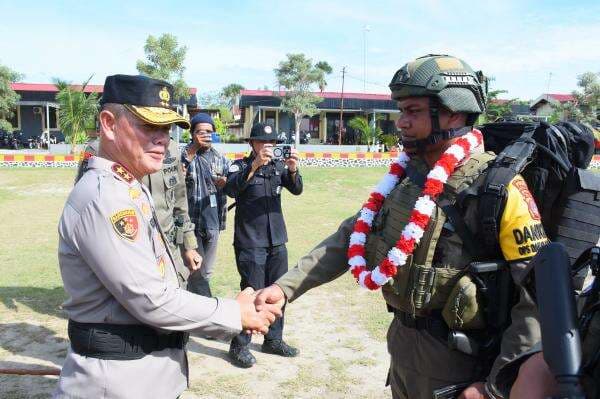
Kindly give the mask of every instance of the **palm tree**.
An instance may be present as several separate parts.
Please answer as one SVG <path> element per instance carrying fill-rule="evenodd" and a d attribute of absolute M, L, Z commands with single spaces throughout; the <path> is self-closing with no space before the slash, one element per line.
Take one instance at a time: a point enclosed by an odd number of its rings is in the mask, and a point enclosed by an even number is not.
<path fill-rule="evenodd" d="M 366 143 L 370 152 L 370 147 L 374 145 L 377 140 L 383 133 L 382 129 L 377 125 L 377 121 L 383 118 L 380 116 L 376 116 L 374 121 L 370 123 L 366 117 L 361 116 L 357 116 L 348 121 L 348 126 L 354 129 L 359 131 L 361 134 L 361 142 Z"/>
<path fill-rule="evenodd" d="M 65 141 L 73 145 L 85 143 L 87 136 L 86 130 L 88 130 L 94 126 L 96 116 L 98 113 L 98 93 L 85 94 L 85 89 L 92 77 L 91 77 L 79 87 L 75 87 L 62 80 L 55 79 L 55 84 L 59 91 L 55 97 L 60 106 L 59 113 L 59 125 L 65 137 Z"/>

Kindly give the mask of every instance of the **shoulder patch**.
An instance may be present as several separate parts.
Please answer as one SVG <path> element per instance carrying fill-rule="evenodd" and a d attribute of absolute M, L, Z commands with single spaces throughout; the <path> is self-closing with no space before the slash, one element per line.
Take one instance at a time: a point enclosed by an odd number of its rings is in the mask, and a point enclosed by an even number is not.
<path fill-rule="evenodd" d="M 135 180 L 134 176 L 130 173 L 121 165 L 117 163 L 114 163 L 111 168 L 112 171 L 120 178 L 126 182 L 130 184 Z"/>
<path fill-rule="evenodd" d="M 548 242 L 535 201 L 532 195 L 528 190 L 526 182 L 520 176 L 516 176 L 507 187 L 507 197 L 504 211 L 500 223 L 499 237 L 500 241 L 500 245 L 505 259 L 511 261 L 530 258 L 534 256 L 540 248 Z"/>
<path fill-rule="evenodd" d="M 111 223 L 114 229 L 118 236 L 124 239 L 132 242 L 136 240 L 138 235 L 139 227 L 139 222 L 136 213 L 134 209 L 124 209 L 113 214 L 110 218 Z"/>
<path fill-rule="evenodd" d="M 534 199 L 527 186 L 526 182 L 519 176 L 513 179 L 512 183 L 518 191 L 523 199 L 527 205 L 529 212 L 531 216 L 534 220 L 541 220 L 540 214 Z"/>
<path fill-rule="evenodd" d="M 238 172 L 240 169 L 239 165 L 235 163 L 233 164 L 229 167 L 229 172 L 231 173 Z"/>

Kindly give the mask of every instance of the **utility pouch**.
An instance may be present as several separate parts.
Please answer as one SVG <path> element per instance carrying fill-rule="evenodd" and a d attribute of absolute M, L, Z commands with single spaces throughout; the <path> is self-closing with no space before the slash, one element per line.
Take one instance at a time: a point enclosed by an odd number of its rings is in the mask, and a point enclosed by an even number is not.
<path fill-rule="evenodd" d="M 477 286 L 469 275 L 464 275 L 458 281 L 453 288 L 442 311 L 442 315 L 450 330 L 465 330 L 480 329 L 485 327 L 485 320 L 482 307 L 478 301 L 478 291 Z"/>

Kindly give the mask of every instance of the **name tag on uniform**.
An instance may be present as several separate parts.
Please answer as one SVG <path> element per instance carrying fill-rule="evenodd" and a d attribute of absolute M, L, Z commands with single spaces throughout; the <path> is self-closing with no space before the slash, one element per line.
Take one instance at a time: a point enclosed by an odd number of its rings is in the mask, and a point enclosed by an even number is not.
<path fill-rule="evenodd" d="M 216 207 L 217 205 L 216 195 L 214 194 L 212 194 L 209 196 L 210 200 L 210 207 Z"/>

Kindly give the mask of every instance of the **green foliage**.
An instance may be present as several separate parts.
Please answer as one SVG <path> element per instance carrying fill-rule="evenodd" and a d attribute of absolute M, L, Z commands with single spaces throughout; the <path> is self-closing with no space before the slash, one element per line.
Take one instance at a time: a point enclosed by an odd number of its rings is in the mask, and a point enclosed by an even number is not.
<path fill-rule="evenodd" d="M 488 92 L 486 102 L 486 111 L 484 115 L 484 122 L 494 122 L 499 119 L 510 115 L 512 111 L 511 107 L 518 99 L 513 99 L 505 101 L 499 101 L 499 95 L 508 92 L 505 90 L 493 90 Z"/>
<path fill-rule="evenodd" d="M 286 93 L 282 100 L 281 106 L 284 111 L 292 113 L 295 119 L 295 127 L 296 145 L 299 145 L 300 134 L 299 130 L 301 121 L 304 116 L 311 116 L 317 113 L 317 109 L 316 105 L 323 99 L 311 93 L 311 88 L 316 84 L 322 91 L 326 85 L 325 76 L 333 71 L 327 62 L 320 61 L 313 65 L 313 61 L 301 53 L 299 54 L 287 54 L 287 59 L 279 63 L 279 67 L 274 70 L 279 85 L 285 89 Z"/>
<path fill-rule="evenodd" d="M 576 90 L 572 93 L 577 102 L 577 107 L 581 113 L 577 115 L 579 121 L 590 123 L 598 123 L 598 113 L 600 110 L 600 73 L 586 72 L 578 76 L 578 80 L 577 84 L 580 90 Z"/>
<path fill-rule="evenodd" d="M 55 79 L 55 83 L 59 91 L 55 97 L 60 106 L 58 117 L 59 121 L 59 126 L 65 137 L 66 142 L 72 144 L 84 144 L 87 140 L 87 130 L 94 125 L 95 119 L 98 113 L 98 93 L 92 93 L 87 95 L 84 91 L 92 76 L 79 87 L 75 88 L 69 85 L 67 82 Z"/>
<path fill-rule="evenodd" d="M 234 106 L 239 95 L 240 95 L 240 91 L 246 89 L 241 85 L 236 83 L 232 83 L 224 87 L 221 91 L 220 95 L 231 109 Z"/>
<path fill-rule="evenodd" d="M 189 143 L 191 140 L 191 134 L 189 130 L 190 129 L 186 129 L 182 131 L 180 138 L 180 142 Z"/>
<path fill-rule="evenodd" d="M 221 120 L 221 118 L 217 116 L 213 118 L 214 123 L 216 132 L 221 135 L 227 131 L 227 127 L 225 123 Z"/>
<path fill-rule="evenodd" d="M 565 102 L 560 104 L 552 104 L 553 112 L 549 119 L 549 122 L 554 123 L 561 121 L 585 121 L 586 119 L 583 112 L 581 110 L 575 103 L 571 102 Z"/>
<path fill-rule="evenodd" d="M 11 87 L 11 83 L 15 82 L 21 79 L 22 75 L 5 66 L 0 65 L 0 130 L 11 132 L 15 129 L 9 121 L 14 115 L 20 97 Z"/>
<path fill-rule="evenodd" d="M 393 134 L 382 134 L 380 137 L 381 142 L 383 143 L 388 151 L 393 147 L 397 147 L 399 142 L 399 138 L 397 135 Z"/>
<path fill-rule="evenodd" d="M 184 46 L 179 46 L 177 38 L 171 34 L 164 34 L 157 38 L 152 35 L 148 35 L 144 49 L 146 60 L 138 60 L 136 66 L 139 73 L 157 79 L 164 80 L 174 85 L 174 94 L 177 99 L 183 98 L 187 100 L 189 97 L 189 89 L 183 78 L 183 74 L 185 69 L 184 62 L 188 48 Z"/>
<path fill-rule="evenodd" d="M 348 126 L 354 129 L 359 131 L 361 134 L 361 144 L 365 144 L 371 147 L 379 139 L 383 132 L 381 128 L 377 126 L 376 122 L 369 122 L 367 118 L 362 116 L 357 116 L 348 121 Z M 382 116 L 377 116 L 375 120 L 380 120 Z"/>

